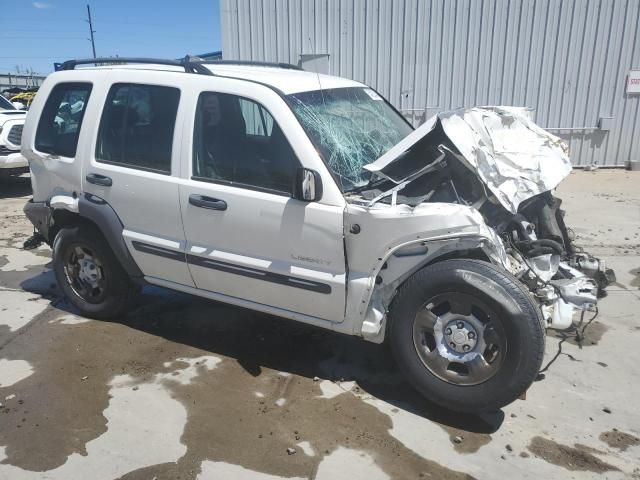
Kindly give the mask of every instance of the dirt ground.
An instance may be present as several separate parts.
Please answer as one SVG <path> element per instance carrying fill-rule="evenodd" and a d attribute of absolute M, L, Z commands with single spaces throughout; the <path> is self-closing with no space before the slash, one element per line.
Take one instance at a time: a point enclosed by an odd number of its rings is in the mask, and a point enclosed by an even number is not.
<path fill-rule="evenodd" d="M 45 246 L 29 252 L 20 248 L 32 230 L 21 210 L 30 193 L 29 178 L 0 179 L 0 479 L 269 479 L 282 478 L 347 479 L 640 478 L 640 321 L 640 173 L 603 170 L 573 173 L 559 190 L 578 243 L 606 260 L 619 276 L 581 340 L 548 332 L 546 362 L 562 352 L 525 398 L 498 412 L 480 416 L 454 415 L 426 403 L 402 379 L 385 347 L 265 315 L 148 287 L 137 308 L 124 317 L 109 321 L 88 320 L 77 315 L 60 294 L 50 268 L 50 250 Z"/>

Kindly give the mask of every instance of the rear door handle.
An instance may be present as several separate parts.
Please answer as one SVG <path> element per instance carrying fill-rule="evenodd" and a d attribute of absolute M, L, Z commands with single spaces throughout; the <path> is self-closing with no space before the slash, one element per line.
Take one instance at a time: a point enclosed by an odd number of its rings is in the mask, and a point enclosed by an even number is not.
<path fill-rule="evenodd" d="M 223 211 L 227 209 L 227 204 L 225 201 L 218 199 L 201 195 L 191 194 L 189 197 L 189 203 L 197 207 L 215 210 Z"/>
<path fill-rule="evenodd" d="M 111 178 L 103 175 L 92 173 L 86 175 L 86 180 L 90 183 L 97 185 L 111 187 L 113 182 Z"/>

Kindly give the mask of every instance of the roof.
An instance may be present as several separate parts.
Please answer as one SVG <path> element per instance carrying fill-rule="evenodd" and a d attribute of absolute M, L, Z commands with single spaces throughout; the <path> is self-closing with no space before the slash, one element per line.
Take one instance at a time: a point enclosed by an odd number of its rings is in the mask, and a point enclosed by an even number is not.
<path fill-rule="evenodd" d="M 278 89 L 284 93 L 289 94 L 324 89 L 328 89 L 350 87 L 363 87 L 364 85 L 358 82 L 344 78 L 326 75 L 308 71 L 262 66 L 251 66 L 224 64 L 218 65 L 211 63 L 204 65 L 215 74 L 223 76 L 230 76 L 260 82 Z"/>
<path fill-rule="evenodd" d="M 340 77 L 326 75 L 302 70 L 264 66 L 254 66 L 227 64 L 217 64 L 213 63 L 202 63 L 205 67 L 216 75 L 240 78 L 265 84 L 275 88 L 287 95 L 294 93 L 324 89 L 351 87 L 365 87 L 362 83 Z M 78 70 L 130 69 L 168 71 L 184 71 L 183 67 L 151 64 L 132 64 L 89 66 L 84 66 Z"/>

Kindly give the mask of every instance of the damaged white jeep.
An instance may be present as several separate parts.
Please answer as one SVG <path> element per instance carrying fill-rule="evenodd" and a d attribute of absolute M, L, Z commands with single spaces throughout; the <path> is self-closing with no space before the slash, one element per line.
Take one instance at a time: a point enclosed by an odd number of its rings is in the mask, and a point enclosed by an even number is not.
<path fill-rule="evenodd" d="M 533 124 L 522 110 L 504 107 L 479 108 L 443 113 L 415 131 L 389 103 L 371 88 L 350 80 L 307 72 L 284 64 L 208 63 L 188 57 L 182 61 L 118 59 L 128 65 L 74 68 L 102 60 L 72 61 L 46 79 L 27 116 L 22 148 L 30 163 L 34 195 L 24 210 L 43 240 L 52 245 L 55 276 L 70 302 L 88 317 L 107 318 L 123 314 L 142 285 L 152 284 L 292 319 L 377 342 L 388 339 L 401 370 L 425 398 L 453 410 L 474 412 L 498 409 L 522 395 L 536 378 L 543 358 L 545 328 L 568 328 L 574 311 L 594 307 L 598 288 L 604 288 L 613 276 L 598 260 L 576 249 L 552 189 L 572 170 L 563 142 Z"/>

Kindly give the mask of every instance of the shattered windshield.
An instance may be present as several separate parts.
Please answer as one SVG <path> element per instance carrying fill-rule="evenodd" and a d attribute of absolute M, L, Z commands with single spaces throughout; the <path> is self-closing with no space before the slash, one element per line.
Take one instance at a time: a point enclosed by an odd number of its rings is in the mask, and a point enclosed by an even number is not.
<path fill-rule="evenodd" d="M 293 94 L 288 96 L 294 111 L 316 147 L 339 182 L 343 193 L 368 184 L 371 174 L 361 168 L 376 160 L 412 131 L 412 127 L 372 89 L 361 87 L 312 91 Z"/>

